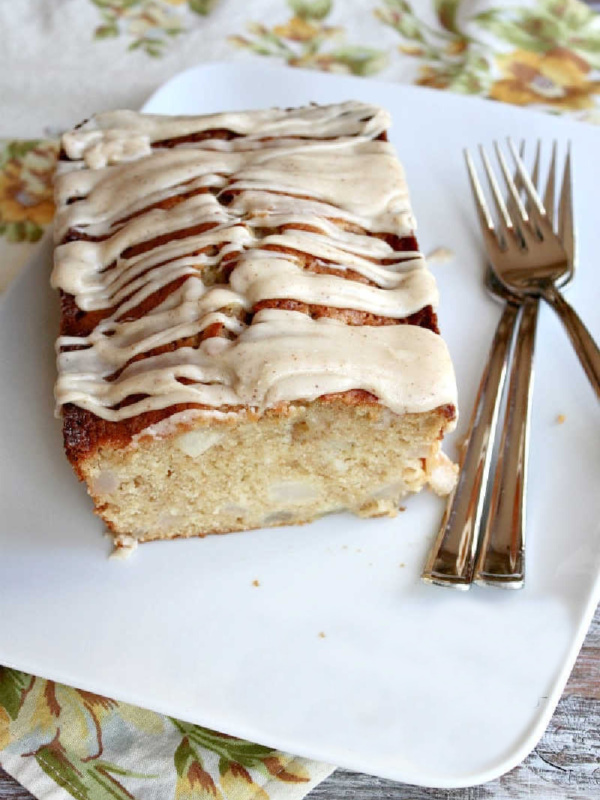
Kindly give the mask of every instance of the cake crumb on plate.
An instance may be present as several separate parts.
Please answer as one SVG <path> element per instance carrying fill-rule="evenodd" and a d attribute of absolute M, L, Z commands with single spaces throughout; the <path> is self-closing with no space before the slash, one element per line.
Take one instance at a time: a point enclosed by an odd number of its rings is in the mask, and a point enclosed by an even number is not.
<path fill-rule="evenodd" d="M 124 560 L 129 558 L 138 547 L 138 540 L 131 536 L 125 535 L 114 537 L 114 548 L 109 557 L 110 559 L 119 560 Z M 113 536 L 108 531 L 106 535 Z"/>
<path fill-rule="evenodd" d="M 454 252 L 448 248 L 443 246 L 435 248 L 426 255 L 426 259 L 429 264 L 434 264 L 441 265 L 450 262 L 455 256 Z"/>

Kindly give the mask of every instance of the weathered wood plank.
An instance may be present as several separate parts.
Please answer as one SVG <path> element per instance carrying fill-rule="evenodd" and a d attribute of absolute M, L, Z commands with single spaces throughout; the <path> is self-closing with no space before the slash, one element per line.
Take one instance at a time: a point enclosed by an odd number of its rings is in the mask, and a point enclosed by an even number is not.
<path fill-rule="evenodd" d="M 522 764 L 506 775 L 485 785 L 465 789 L 439 790 L 409 786 L 339 769 L 311 793 L 310 800 L 340 800 L 345 797 L 354 800 L 592 800 L 600 797 L 600 608 L 596 615 L 563 696 L 544 736 L 534 751 Z M 0 800 L 32 800 L 32 796 L 0 768 Z"/>
<path fill-rule="evenodd" d="M 32 795 L 9 776 L 5 771 L 0 768 L 0 797 L 3 800 L 31 800 Z"/>

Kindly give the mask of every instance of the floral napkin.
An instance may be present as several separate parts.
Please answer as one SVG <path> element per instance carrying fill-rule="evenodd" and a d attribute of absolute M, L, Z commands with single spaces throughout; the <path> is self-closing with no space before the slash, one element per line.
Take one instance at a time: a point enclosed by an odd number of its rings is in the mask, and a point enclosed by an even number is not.
<path fill-rule="evenodd" d="M 486 97 L 600 124 L 600 18 L 588 4 L 572 0 L 494 0 L 252 0 L 18 0 L 0 0 L 0 290 L 4 289 L 25 264 L 53 215 L 52 180 L 60 133 L 96 111 L 118 107 L 138 108 L 155 88 L 181 70 L 202 61 L 262 58 L 296 67 L 400 81 Z M 0 666 L 0 765 L 39 798 L 90 800 L 125 800 L 129 798 L 201 798 L 235 800 L 299 799 L 331 773 L 334 767 L 300 758 Z"/>

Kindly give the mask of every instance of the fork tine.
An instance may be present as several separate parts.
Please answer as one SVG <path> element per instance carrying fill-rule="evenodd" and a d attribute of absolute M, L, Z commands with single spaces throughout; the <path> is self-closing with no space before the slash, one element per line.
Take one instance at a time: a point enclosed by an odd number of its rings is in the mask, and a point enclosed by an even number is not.
<path fill-rule="evenodd" d="M 508 191 L 508 204 L 512 212 L 513 225 L 518 235 L 520 246 L 527 249 L 536 244 L 543 237 L 540 228 L 543 218 L 534 206 L 533 197 L 530 192 L 530 187 L 525 186 L 526 182 L 531 183 L 527 172 L 520 161 L 520 169 L 518 169 L 518 177 L 519 185 L 524 187 L 528 198 L 527 202 L 530 212 L 525 206 L 521 198 L 520 192 L 511 174 L 499 144 L 494 142 L 496 153 Z M 509 139 L 511 147 L 518 158 L 514 145 Z"/>
<path fill-rule="evenodd" d="M 519 144 L 519 156 L 524 159 L 526 144 L 526 140 L 521 140 Z M 512 176 L 515 186 L 518 190 L 520 189 L 519 182 L 519 178 L 518 171 L 515 171 Z M 509 196 L 508 200 L 507 205 L 510 214 L 512 200 Z"/>
<path fill-rule="evenodd" d="M 539 194 L 539 174 L 540 170 L 541 148 L 541 140 L 538 139 L 536 146 L 536 150 L 534 163 L 533 168 L 531 174 L 531 180 Z M 523 154 L 522 150 L 518 153 L 522 161 L 523 159 Z"/>
<path fill-rule="evenodd" d="M 558 235 L 561 240 L 564 249 L 567 254 L 572 269 L 575 261 L 575 229 L 573 211 L 572 175 L 571 158 L 571 146 L 569 141 L 560 195 L 558 215 Z"/>
<path fill-rule="evenodd" d="M 473 192 L 476 202 L 477 209 L 481 222 L 490 232 L 494 232 L 494 223 L 487 205 L 481 184 L 478 178 L 475 166 L 469 151 L 465 148 L 464 154 L 468 172 Z"/>
<path fill-rule="evenodd" d="M 501 232 L 504 237 L 509 230 L 514 229 L 514 225 L 501 192 L 492 167 L 484 148 L 481 144 L 479 147 L 481 157 L 484 165 L 484 169 L 494 200 L 496 207 L 501 218 Z"/>
<path fill-rule="evenodd" d="M 506 185 L 508 189 L 510 207 L 513 211 L 513 215 L 514 225 L 519 237 L 521 247 L 528 249 L 539 241 L 540 237 L 539 226 L 530 224 L 540 222 L 540 216 L 534 213 L 530 214 L 524 205 L 516 185 L 508 168 L 506 161 L 498 143 L 495 142 L 496 155 L 500 164 Z M 524 174 L 528 178 L 526 171 L 520 169 L 519 174 L 519 184 L 525 183 L 522 179 Z"/>
<path fill-rule="evenodd" d="M 518 171 L 515 171 L 512 176 L 516 188 L 520 193 L 520 181 Z M 526 140 L 521 140 L 519 147 L 519 154 L 522 160 L 524 158 L 526 144 Z M 507 206 L 509 210 L 509 213 L 514 212 L 519 213 L 517 209 L 514 208 L 514 204 L 509 196 Z"/>
<path fill-rule="evenodd" d="M 539 195 L 539 181 L 541 150 L 541 140 L 537 141 L 534 163 L 531 173 L 531 180 Z M 518 168 L 513 174 L 513 178 L 516 188 L 520 192 L 523 185 Z M 524 162 L 524 157 L 526 146 L 525 140 L 521 140 L 518 151 L 520 159 Z M 524 205 L 532 223 L 535 215 L 531 213 L 531 203 L 528 198 Z M 540 238 L 543 238 L 542 232 L 540 231 L 539 226 L 536 226 L 536 230 Z"/>
<path fill-rule="evenodd" d="M 539 196 L 540 192 L 540 175 L 541 153 L 541 140 L 537 140 L 534 164 L 531 173 L 531 180 Z M 528 199 L 526 203 L 526 208 L 532 222 L 536 220 L 535 213 L 532 213 L 532 204 Z M 519 188 L 522 186 L 522 182 L 519 177 L 519 171 L 517 166 L 515 183 Z M 543 239 L 543 233 L 539 225 L 536 225 L 536 231 L 540 239 Z M 519 151 L 519 155 L 522 162 L 524 155 L 524 147 L 522 144 Z"/>
<path fill-rule="evenodd" d="M 557 152 L 557 143 L 555 139 L 553 143 L 551 161 L 544 196 L 544 206 L 549 222 L 554 229 L 555 219 L 555 190 L 556 174 Z"/>
<path fill-rule="evenodd" d="M 507 198 L 506 203 L 511 219 L 519 219 L 521 216 L 520 212 L 515 202 L 510 194 Z M 512 174 L 513 181 L 519 195 L 521 196 L 522 183 L 519 176 L 518 170 Z M 525 140 L 521 140 L 519 147 L 519 154 L 522 160 L 524 157 L 526 145 Z M 529 205 L 528 201 L 525 205 L 527 213 L 529 213 Z M 519 229 L 520 234 L 522 235 L 521 229 Z"/>
<path fill-rule="evenodd" d="M 521 222 L 528 221 L 528 215 L 512 176 L 509 170 L 505 159 L 498 142 L 494 142 L 495 149 L 497 158 L 501 168 L 505 182 L 509 192 L 510 198 L 513 203 L 518 214 Z M 519 172 L 519 180 L 521 180 L 521 175 Z"/>
<path fill-rule="evenodd" d="M 545 213 L 542 202 L 534 185 L 516 149 L 513 141 L 509 137 L 508 143 L 518 171 L 520 182 L 524 189 L 530 204 L 530 209 L 533 213 L 532 216 L 536 216 L 535 212 L 543 217 Z M 505 176 L 507 177 L 507 184 L 510 174 L 506 168 Z M 498 157 L 501 158 L 501 152 L 499 147 L 497 146 Z M 512 190 L 509 183 L 509 191 Z M 504 159 L 502 157 L 501 166 Z"/>

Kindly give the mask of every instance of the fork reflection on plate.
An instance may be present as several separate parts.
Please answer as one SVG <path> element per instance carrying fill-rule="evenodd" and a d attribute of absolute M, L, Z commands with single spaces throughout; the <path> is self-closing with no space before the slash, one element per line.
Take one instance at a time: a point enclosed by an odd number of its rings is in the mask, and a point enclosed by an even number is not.
<path fill-rule="evenodd" d="M 524 143 L 519 154 L 511 140 L 509 146 L 517 168 L 513 179 L 499 145 L 495 150 L 509 195 L 505 202 L 487 154 L 481 147 L 481 155 L 499 221 L 495 226 L 470 154 L 464 153 L 489 260 L 485 280 L 487 288 L 505 303 L 478 392 L 462 454 L 460 475 L 455 489 L 448 501 L 440 529 L 421 575 L 426 582 L 468 590 L 472 582 L 509 588 L 521 588 L 525 580 L 525 507 L 529 417 L 532 389 L 532 372 L 536 324 L 540 296 L 547 300 L 560 314 L 593 387 L 600 395 L 600 353 L 588 331 L 556 287 L 573 279 L 575 261 L 575 241 L 572 202 L 571 160 L 569 151 L 565 164 L 557 215 L 555 215 L 556 149 L 554 145 L 542 203 L 538 192 L 541 148 L 539 141 L 531 178 L 523 165 Z M 487 494 L 492 453 L 507 370 L 512 355 L 503 427 L 491 491 Z M 483 510 L 486 496 L 489 501 L 486 515 Z"/>

